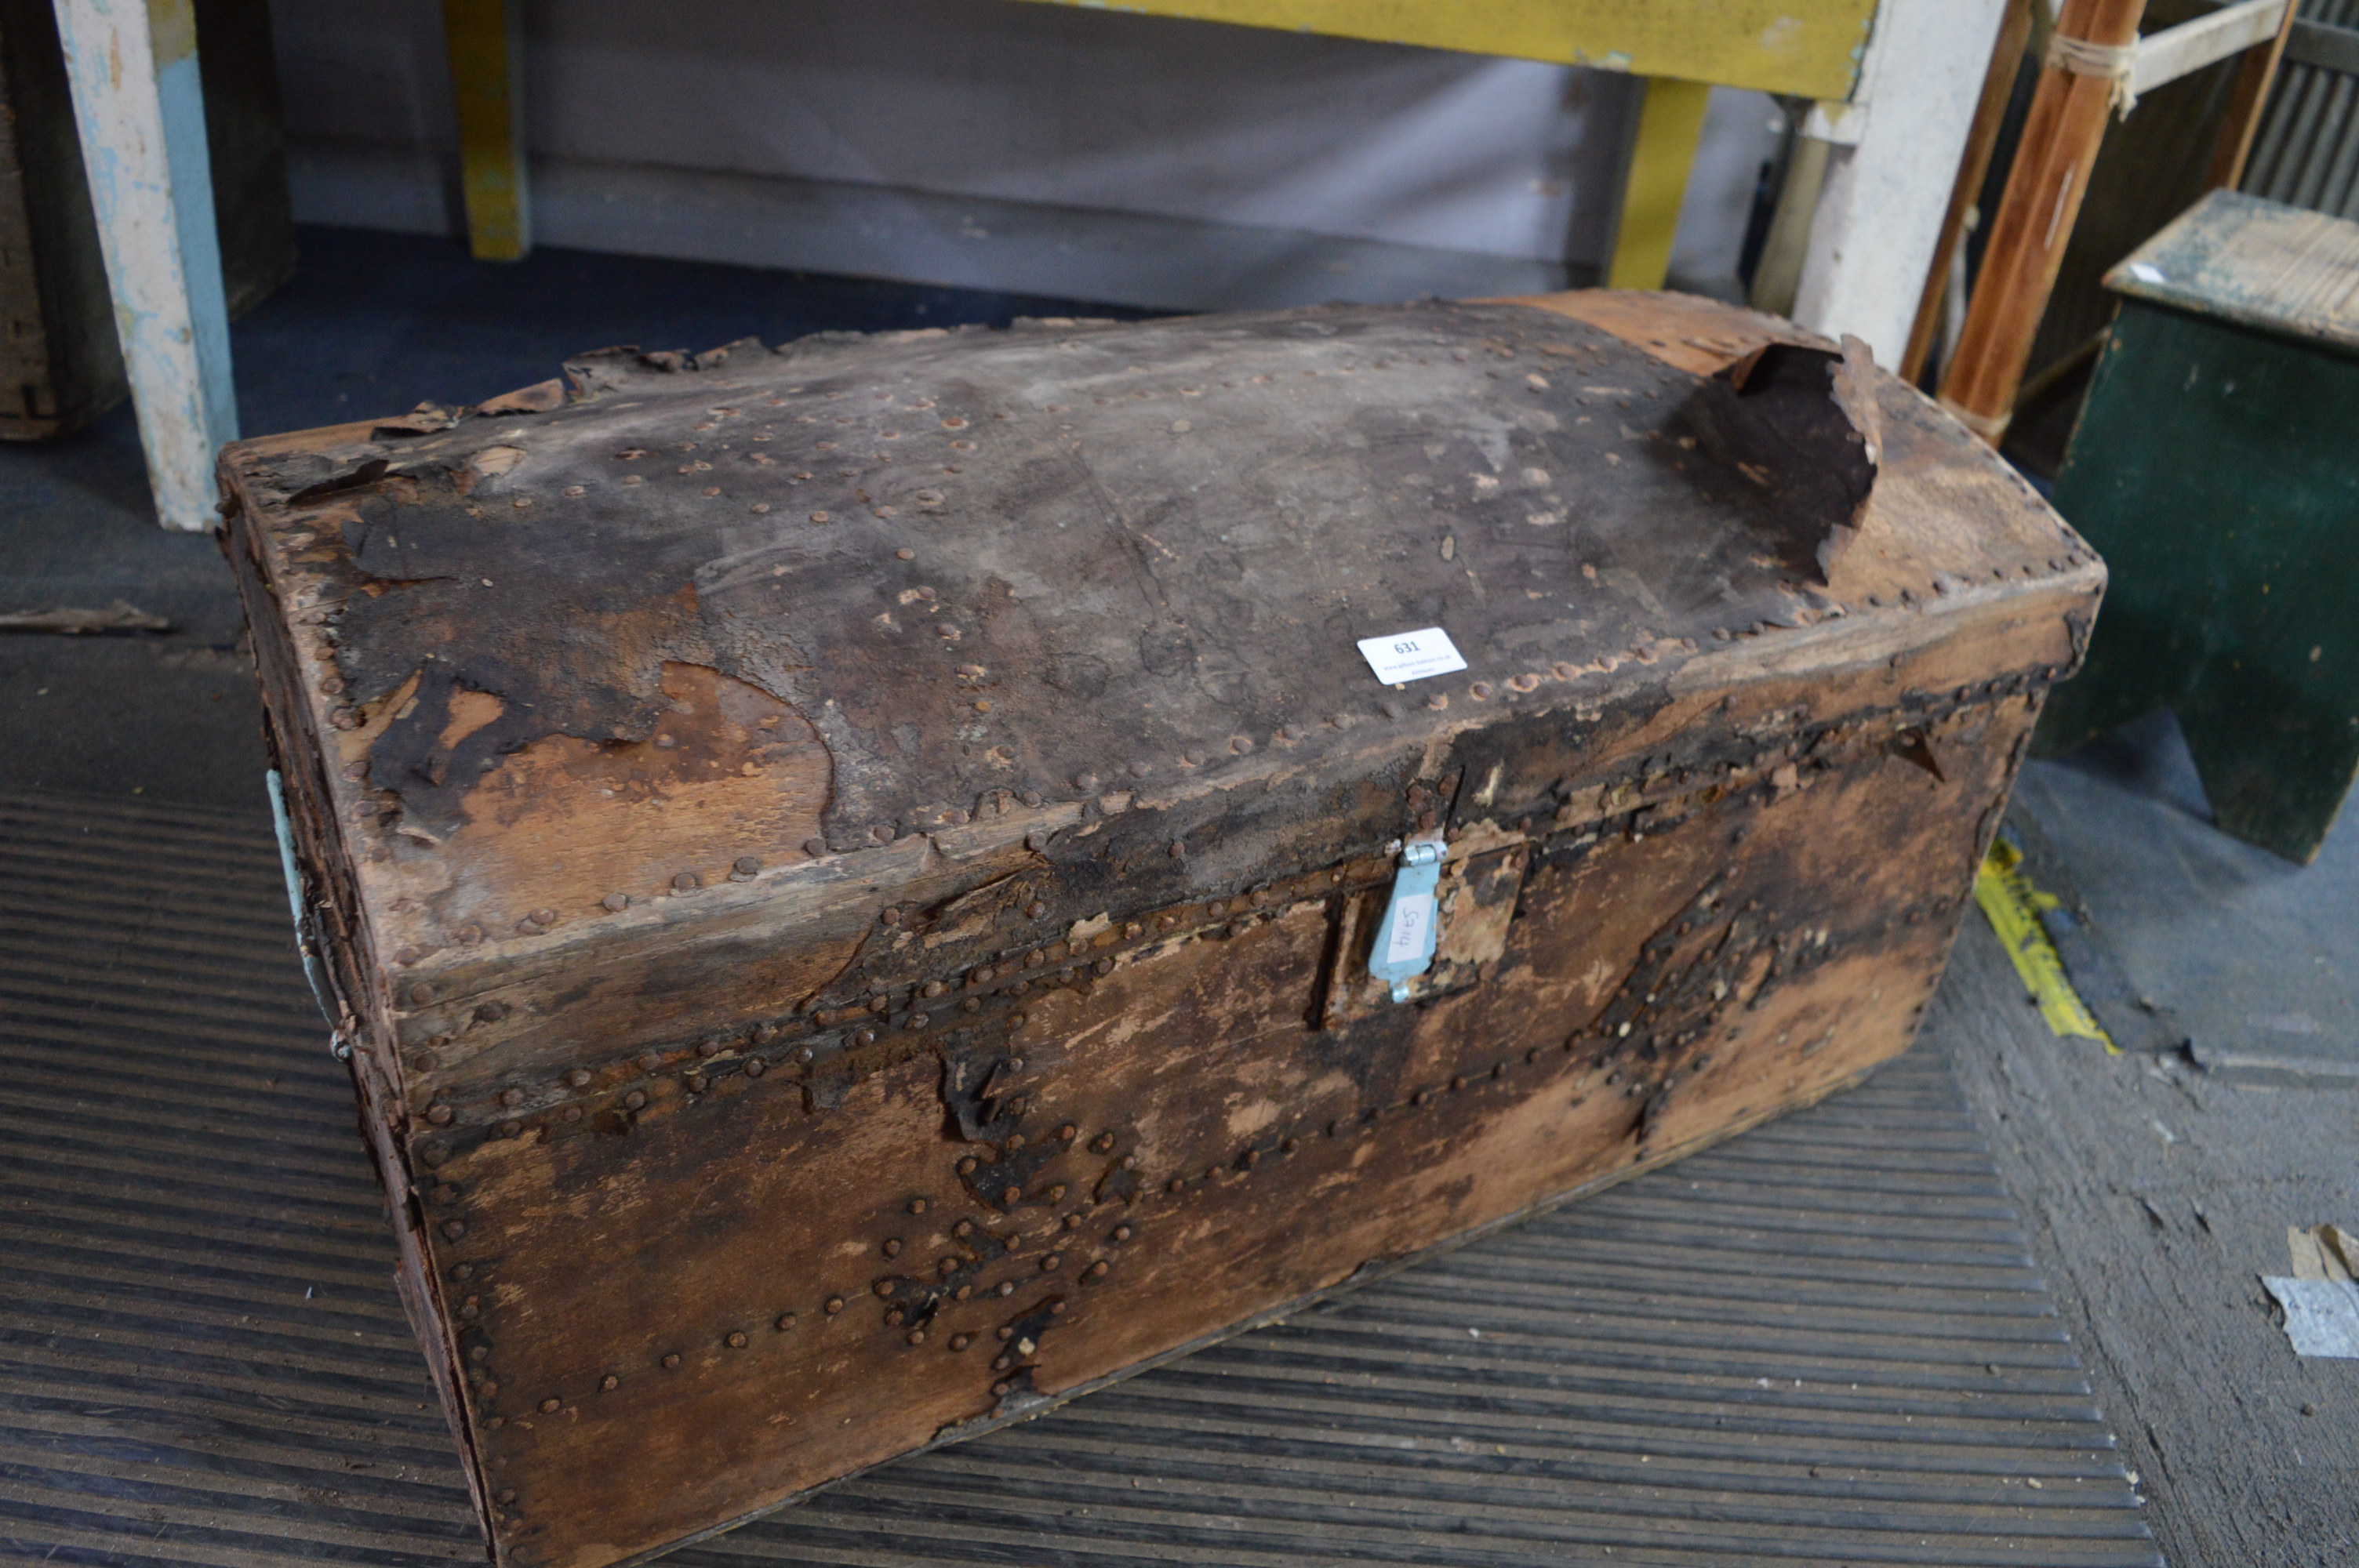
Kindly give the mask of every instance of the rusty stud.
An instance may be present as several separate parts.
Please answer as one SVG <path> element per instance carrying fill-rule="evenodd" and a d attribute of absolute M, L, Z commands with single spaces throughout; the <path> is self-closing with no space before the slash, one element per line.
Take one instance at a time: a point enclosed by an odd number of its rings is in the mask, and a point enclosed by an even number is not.
<path fill-rule="evenodd" d="M 601 1379 L 600 1386 L 601 1391 L 612 1391 L 619 1386 L 619 1378 L 613 1374 L 607 1374 Z"/>
<path fill-rule="evenodd" d="M 1075 776 L 1073 783 L 1076 788 L 1084 794 L 1093 793 L 1099 787 L 1100 780 L 1094 773 L 1084 772 Z"/>
<path fill-rule="evenodd" d="M 641 1054 L 637 1059 L 637 1065 L 643 1072 L 653 1073 L 662 1066 L 662 1058 L 659 1053 L 649 1051 Z"/>
<path fill-rule="evenodd" d="M 487 1425 L 495 1430 L 505 1427 L 506 1418 L 495 1415 L 489 1418 Z"/>
<path fill-rule="evenodd" d="M 1112 957 L 1104 957 L 1098 960 L 1093 967 L 1094 972 L 1101 977 L 1109 976 L 1116 967 Z"/>
<path fill-rule="evenodd" d="M 1452 1076 L 1450 1087 L 1452 1091 L 1462 1091 L 1466 1087 L 1468 1080 L 1463 1075 Z"/>
<path fill-rule="evenodd" d="M 1135 1155 L 1125 1155 L 1119 1162 L 1119 1168 L 1125 1171 L 1135 1170 L 1137 1162 Z"/>
<path fill-rule="evenodd" d="M 1240 1163 L 1249 1170 L 1257 1164 L 1261 1156 L 1260 1151 L 1247 1148 L 1240 1157 Z"/>
<path fill-rule="evenodd" d="M 614 892 L 606 895 L 602 902 L 603 907 L 610 912 L 620 913 L 628 907 L 631 902 L 628 893 Z"/>
<path fill-rule="evenodd" d="M 502 1136 L 511 1138 L 518 1137 L 522 1130 L 522 1125 L 520 1121 L 511 1119 L 504 1121 L 500 1124 L 499 1130 Z"/>
<path fill-rule="evenodd" d="M 992 1364 L 995 1370 L 1006 1370 L 1011 1366 L 1011 1358 L 1006 1356 L 1002 1356 L 995 1358 Z"/>
<path fill-rule="evenodd" d="M 880 918 L 883 924 L 888 926 L 895 926 L 900 924 L 902 917 L 901 911 L 897 907 L 886 907 L 881 914 Z"/>
<path fill-rule="evenodd" d="M 467 1354 L 468 1359 L 479 1364 L 488 1358 L 489 1351 L 487 1346 L 478 1344 L 469 1347 Z"/>
<path fill-rule="evenodd" d="M 1016 1287 L 1013 1281 L 1003 1281 L 996 1288 L 996 1294 L 1004 1298 L 1015 1294 Z"/>
<path fill-rule="evenodd" d="M 1397 701 L 1386 700 L 1379 705 L 1380 710 L 1388 720 L 1397 721 L 1403 715 L 1404 709 Z"/>
<path fill-rule="evenodd" d="M 1110 1271 L 1110 1264 L 1102 1260 L 1092 1263 L 1085 1271 L 1085 1277 L 1092 1280 L 1102 1279 Z"/>
<path fill-rule="evenodd" d="M 644 1092 L 636 1089 L 625 1094 L 621 1102 L 625 1109 L 636 1111 L 644 1108 L 647 1103 L 647 1097 Z"/>
<path fill-rule="evenodd" d="M 583 1113 L 581 1108 L 577 1106 L 566 1107 L 562 1114 L 562 1119 L 569 1122 L 576 1122 L 582 1119 Z"/>
<path fill-rule="evenodd" d="M 938 1273 L 946 1278 L 955 1273 L 959 1269 L 961 1260 L 953 1257 L 944 1257 L 938 1261 Z"/>
<path fill-rule="evenodd" d="M 501 1092 L 499 1098 L 503 1105 L 513 1107 L 520 1104 L 525 1097 L 520 1087 L 510 1087 Z"/>
<path fill-rule="evenodd" d="M 877 1037 L 875 1030 L 871 1029 L 864 1029 L 855 1033 L 853 1038 L 855 1045 L 864 1046 L 874 1044 Z"/>
<path fill-rule="evenodd" d="M 456 1200 L 460 1195 L 460 1190 L 454 1185 L 444 1182 L 433 1188 L 430 1194 L 430 1200 L 438 1205 L 450 1203 Z"/>
<path fill-rule="evenodd" d="M 955 1352 L 963 1351 L 972 1342 L 972 1335 L 962 1333 L 952 1336 L 949 1342 L 949 1348 Z"/>
<path fill-rule="evenodd" d="M 671 880 L 671 887 L 678 892 L 694 891 L 701 886 L 701 879 L 695 872 L 683 871 L 676 874 Z"/>
<path fill-rule="evenodd" d="M 912 1346 L 922 1345 L 925 1341 L 927 1336 L 923 1328 L 912 1330 L 907 1336 L 907 1343 Z"/>
<path fill-rule="evenodd" d="M 1074 1124 L 1069 1123 L 1059 1128 L 1056 1135 L 1059 1139 L 1070 1142 L 1078 1137 L 1078 1129 Z"/>
<path fill-rule="evenodd" d="M 733 872 L 738 876 L 748 877 L 754 876 L 762 870 L 762 863 L 757 858 L 750 856 L 737 858 L 733 863 Z"/>
<path fill-rule="evenodd" d="M 924 997 L 929 999 L 940 996 L 946 988 L 940 980 L 928 980 L 920 989 L 920 994 Z"/>
<path fill-rule="evenodd" d="M 1003 1342 L 1010 1340 L 1014 1337 L 1015 1331 L 1012 1325 L 1002 1325 L 996 1332 L 996 1336 Z"/>
<path fill-rule="evenodd" d="M 1135 1234 L 1131 1226 L 1125 1224 L 1116 1227 L 1112 1233 L 1113 1239 L 1117 1242 L 1125 1242 Z"/>
<path fill-rule="evenodd" d="M 815 859 L 823 857 L 827 851 L 827 846 L 823 838 L 814 838 L 804 841 L 801 848 L 806 854 Z"/>
<path fill-rule="evenodd" d="M 1022 1133 L 1018 1132 L 1010 1135 L 1005 1143 L 1005 1148 L 1011 1152 L 1020 1149 L 1026 1145 L 1027 1140 Z M 1010 1110 L 1015 1113 L 1020 1115 L 1023 1109 L 1023 1101 L 1019 1098 L 1010 1103 Z"/>
<path fill-rule="evenodd" d="M 724 1342 L 728 1347 L 735 1349 L 745 1348 L 749 1342 L 746 1335 L 741 1331 L 734 1331 L 725 1336 Z"/>
<path fill-rule="evenodd" d="M 904 1026 L 910 1031 L 922 1031 L 930 1024 L 930 1016 L 923 1012 L 910 1014 Z"/>
<path fill-rule="evenodd" d="M 514 1488 L 504 1488 L 495 1494 L 494 1500 L 501 1506 L 507 1506 L 516 1500 L 517 1494 Z"/>
<path fill-rule="evenodd" d="M 1167 1184 L 1167 1192 L 1173 1194 L 1177 1194 L 1182 1191 L 1185 1185 L 1185 1178 L 1181 1176 L 1173 1176 Z"/>
<path fill-rule="evenodd" d="M 843 1298 L 840 1296 L 832 1296 L 826 1300 L 823 1305 L 825 1313 L 832 1315 L 839 1314 L 842 1311 L 845 1304 Z"/>
<path fill-rule="evenodd" d="M 709 1081 L 702 1074 L 691 1072 L 684 1076 L 683 1082 L 688 1090 L 692 1093 L 702 1093 L 706 1088 Z"/>
<path fill-rule="evenodd" d="M 1152 764 L 1144 761 L 1133 761 L 1126 766 L 1130 775 L 1136 778 L 1145 778 L 1152 773 Z"/>
<path fill-rule="evenodd" d="M 420 1162 L 429 1169 L 439 1167 L 449 1159 L 449 1151 L 440 1145 L 429 1145 L 421 1149 L 419 1156 Z"/>
<path fill-rule="evenodd" d="M 995 1397 L 1005 1397 L 1010 1390 L 1011 1385 L 1005 1381 L 995 1381 L 991 1386 L 991 1392 Z"/>
<path fill-rule="evenodd" d="M 810 1046 L 799 1047 L 794 1054 L 794 1058 L 798 1063 L 808 1064 L 814 1060 L 815 1054 Z"/>
<path fill-rule="evenodd" d="M 659 1365 L 666 1370 L 676 1370 L 680 1364 L 681 1358 L 677 1353 L 669 1353 L 661 1357 Z"/>
<path fill-rule="evenodd" d="M 766 1065 L 761 1058 L 753 1058 L 745 1063 L 744 1071 L 748 1077 L 760 1077 L 766 1070 Z"/>
<path fill-rule="evenodd" d="M 1063 1184 L 1057 1184 L 1050 1186 L 1048 1190 L 1047 1196 L 1050 1202 L 1061 1202 L 1066 1194 L 1067 1188 Z"/>
<path fill-rule="evenodd" d="M 883 1244 L 882 1250 L 886 1259 L 897 1257 L 902 1249 L 903 1244 L 899 1238 L 887 1238 Z"/>
<path fill-rule="evenodd" d="M 543 1414 L 555 1414 L 561 1407 L 561 1400 L 552 1396 L 540 1401 L 538 1408 Z"/>
<path fill-rule="evenodd" d="M 1092 1143 L 1091 1147 L 1097 1152 L 1103 1152 L 1112 1151 L 1115 1141 L 1114 1134 L 1109 1131 L 1101 1133 Z"/>
<path fill-rule="evenodd" d="M 902 1307 L 895 1306 L 885 1314 L 884 1322 L 888 1325 L 897 1325 L 907 1320 L 907 1313 Z"/>
<path fill-rule="evenodd" d="M 961 1158 L 956 1163 L 955 1169 L 960 1175 L 972 1174 L 977 1167 L 978 1162 L 974 1156 L 970 1155 Z"/>
<path fill-rule="evenodd" d="M 410 986 L 408 989 L 409 998 L 415 1003 L 422 1004 L 430 1003 L 434 999 L 434 992 L 430 984 L 421 981 Z"/>
<path fill-rule="evenodd" d="M 506 1005 L 496 1001 L 486 1001 L 474 1008 L 473 1015 L 476 1022 L 488 1024 L 497 1022 L 506 1015 L 508 1010 Z"/>
<path fill-rule="evenodd" d="M 454 1114 L 450 1107 L 446 1105 L 438 1104 L 429 1108 L 426 1113 L 426 1119 L 430 1123 L 437 1126 L 447 1126 L 452 1121 Z"/>
<path fill-rule="evenodd" d="M 788 1332 L 796 1325 L 797 1314 L 791 1312 L 782 1313 L 775 1321 L 774 1327 L 777 1332 Z"/>
<path fill-rule="evenodd" d="M 592 1080 L 592 1076 L 587 1069 L 576 1068 L 567 1074 L 567 1082 L 573 1087 L 582 1087 L 588 1086 Z"/>
<path fill-rule="evenodd" d="M 881 1298 L 890 1298 L 894 1289 L 894 1281 L 888 1277 L 875 1281 L 872 1287 L 874 1293 Z"/>
<path fill-rule="evenodd" d="M 1027 907 L 1027 914 L 1029 918 L 1039 919 L 1048 914 L 1048 906 L 1044 902 L 1035 901 Z"/>
<path fill-rule="evenodd" d="M 927 1201 L 921 1197 L 910 1199 L 907 1211 L 912 1215 L 922 1215 L 927 1211 L 928 1206 Z"/>
<path fill-rule="evenodd" d="M 1054 1271 L 1061 1265 L 1061 1258 L 1060 1254 L 1050 1253 L 1042 1258 L 1039 1265 L 1042 1271 Z"/>
<path fill-rule="evenodd" d="M 1066 1303 L 1062 1299 L 1051 1301 L 1049 1306 L 1049 1310 L 1051 1315 L 1060 1315 L 1066 1311 Z"/>
<path fill-rule="evenodd" d="M 1083 1217 L 1079 1213 L 1067 1215 L 1062 1222 L 1062 1228 L 1069 1230 L 1078 1229 L 1083 1222 Z"/>
<path fill-rule="evenodd" d="M 1010 1186 L 1002 1191 L 1001 1198 L 1002 1204 L 1012 1205 L 1021 1200 L 1022 1195 L 1020 1187 Z"/>

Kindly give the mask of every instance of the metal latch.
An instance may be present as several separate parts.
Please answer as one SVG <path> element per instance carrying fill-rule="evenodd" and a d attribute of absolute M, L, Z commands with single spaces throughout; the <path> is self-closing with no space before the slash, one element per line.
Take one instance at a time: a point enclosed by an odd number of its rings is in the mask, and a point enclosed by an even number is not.
<path fill-rule="evenodd" d="M 1409 1000 L 1408 983 L 1430 968 L 1438 947 L 1437 889 L 1444 846 L 1437 839 L 1411 839 L 1401 848 L 1399 865 L 1386 914 L 1376 933 L 1369 961 L 1369 974 L 1387 986 L 1396 1003 Z"/>

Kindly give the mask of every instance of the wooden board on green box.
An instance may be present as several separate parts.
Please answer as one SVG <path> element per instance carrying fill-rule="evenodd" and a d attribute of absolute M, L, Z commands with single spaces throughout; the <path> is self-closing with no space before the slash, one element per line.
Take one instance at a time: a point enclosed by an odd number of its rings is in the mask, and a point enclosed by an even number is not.
<path fill-rule="evenodd" d="M 2212 193 L 2118 266 L 2105 279 L 2122 303 L 2056 488 L 2057 507 L 2107 557 L 2114 578 L 2083 674 L 2052 696 L 2038 733 L 2041 750 L 2059 752 L 2166 705 L 2177 713 L 2221 827 L 2299 862 L 2314 859 L 2359 768 L 2359 223 L 2223 190 Z"/>

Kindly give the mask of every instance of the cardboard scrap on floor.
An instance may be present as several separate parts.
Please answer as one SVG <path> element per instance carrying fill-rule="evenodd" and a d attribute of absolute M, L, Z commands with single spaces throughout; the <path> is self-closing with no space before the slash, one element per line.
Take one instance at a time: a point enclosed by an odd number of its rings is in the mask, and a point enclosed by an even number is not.
<path fill-rule="evenodd" d="M 2359 1359 L 2359 1236 L 2329 1223 L 2305 1228 L 2288 1227 L 2288 1244 L 2293 1271 L 2290 1277 L 2263 1276 L 2263 1283 L 2284 1312 L 2286 1332 L 2297 1356 Z"/>

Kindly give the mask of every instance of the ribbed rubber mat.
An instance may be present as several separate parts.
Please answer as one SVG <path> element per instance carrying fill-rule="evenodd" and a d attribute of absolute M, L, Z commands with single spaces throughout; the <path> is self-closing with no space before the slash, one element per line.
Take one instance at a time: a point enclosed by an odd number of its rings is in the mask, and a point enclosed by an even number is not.
<path fill-rule="evenodd" d="M 1837 1100 L 1006 1431 L 872 1471 L 802 1506 L 683 1551 L 679 1564 L 1047 1565 L 1381 1563 L 1447 1565 L 1844 1563 L 2117 1565 L 2158 1563 L 2127 1477 L 1944 1062 L 1920 1048 Z M 56 1563 L 417 1564 L 481 1558 L 449 1439 L 391 1288 L 392 1244 L 338 1067 L 295 965 L 267 823 L 50 797 L 0 801 L 0 1558 Z"/>

